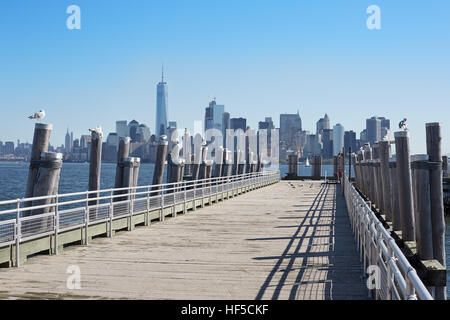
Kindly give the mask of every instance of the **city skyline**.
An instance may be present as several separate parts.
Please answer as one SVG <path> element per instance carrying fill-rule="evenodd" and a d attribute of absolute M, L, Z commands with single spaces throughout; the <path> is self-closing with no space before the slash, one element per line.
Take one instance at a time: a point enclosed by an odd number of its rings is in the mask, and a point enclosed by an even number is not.
<path fill-rule="evenodd" d="M 450 124 L 445 121 L 450 115 L 449 101 L 450 71 L 447 54 L 450 47 L 449 21 L 446 17 L 450 4 L 446 1 L 434 1 L 433 5 L 400 1 L 376 1 L 382 12 L 382 30 L 368 30 L 366 25 L 368 1 L 341 4 L 325 0 L 321 6 L 295 1 L 286 1 L 282 9 L 276 2 L 263 1 L 256 7 L 249 3 L 231 2 L 224 4 L 201 1 L 189 5 L 180 1 L 169 4 L 139 1 L 132 5 L 124 1 L 109 3 L 107 13 L 101 2 L 81 1 L 77 2 L 82 11 L 82 30 L 68 30 L 65 25 L 67 1 L 53 2 L 44 7 L 39 4 L 20 1 L 3 1 L 0 13 L 0 34 L 8 50 L 0 52 L 0 66 L 2 70 L 0 107 L 8 112 L 8 120 L 0 128 L 1 141 L 31 141 L 33 128 L 26 116 L 42 108 L 48 113 L 45 122 L 53 123 L 52 145 L 63 144 L 67 127 L 78 134 L 88 133 L 87 129 L 101 124 L 106 132 L 113 132 L 115 119 L 141 119 L 154 131 L 156 93 L 154 89 L 160 76 L 162 62 L 170 88 L 170 120 L 177 120 L 178 127 L 193 130 L 194 121 L 203 119 L 202 109 L 215 95 L 233 117 L 244 117 L 253 129 L 266 117 L 272 117 L 277 128 L 280 112 L 295 113 L 299 109 L 305 129 L 314 132 L 317 119 L 328 113 L 334 124 L 340 123 L 358 133 L 365 128 L 365 120 L 374 115 L 383 115 L 391 119 L 394 130 L 400 120 L 407 117 L 411 135 L 411 153 L 425 153 L 425 122 L 442 121 L 443 153 L 450 153 Z M 211 15 L 215 16 L 219 11 L 222 23 L 212 30 L 205 26 Z M 183 10 L 173 10 L 174 5 Z"/>

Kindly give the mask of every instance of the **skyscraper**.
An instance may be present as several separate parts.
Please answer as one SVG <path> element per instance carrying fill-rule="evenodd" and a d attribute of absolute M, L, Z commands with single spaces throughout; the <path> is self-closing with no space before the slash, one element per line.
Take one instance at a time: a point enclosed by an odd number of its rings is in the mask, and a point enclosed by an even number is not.
<path fill-rule="evenodd" d="M 66 153 L 70 153 L 72 150 L 72 141 L 71 139 L 73 135 L 70 134 L 68 129 L 67 128 L 67 132 L 65 136 L 65 151 Z"/>
<path fill-rule="evenodd" d="M 323 149 L 322 154 L 324 159 L 329 159 L 333 157 L 333 130 L 331 129 L 323 129 L 322 132 L 322 139 Z"/>
<path fill-rule="evenodd" d="M 376 117 L 372 117 L 372 118 L 366 120 L 366 124 L 367 140 L 370 144 L 371 145 L 375 145 L 373 144 L 381 139 L 381 119 L 380 119 Z"/>
<path fill-rule="evenodd" d="M 346 155 L 347 157 L 348 155 L 349 148 L 353 149 L 352 150 L 352 152 L 356 153 L 357 149 L 356 142 L 356 134 L 355 132 L 351 130 L 352 131 L 345 131 L 344 136 L 344 147 Z"/>
<path fill-rule="evenodd" d="M 222 133 L 223 137 L 226 137 L 226 131 L 228 128 L 229 130 L 231 125 L 230 122 L 230 113 L 228 112 L 224 112 L 222 115 Z"/>
<path fill-rule="evenodd" d="M 128 125 L 126 120 L 119 120 L 121 121 L 116 121 L 116 132 L 119 138 L 120 137 L 124 137 L 129 136 L 129 130 Z"/>
<path fill-rule="evenodd" d="M 338 123 L 333 128 L 333 155 L 335 156 L 339 154 L 344 146 L 344 133 L 345 131 L 343 126 L 342 125 Z"/>
<path fill-rule="evenodd" d="M 330 120 L 327 114 L 326 113 L 324 117 L 319 119 L 316 124 L 316 134 L 321 134 L 324 129 L 330 129 Z"/>
<path fill-rule="evenodd" d="M 167 84 L 164 80 L 164 73 L 162 68 L 162 76 L 161 81 L 157 85 L 156 120 L 155 134 L 158 139 L 162 135 L 167 135 L 168 113 L 168 89 Z"/>
<path fill-rule="evenodd" d="M 209 129 L 218 129 L 218 130 L 222 131 L 223 120 L 224 106 L 225 105 L 217 105 L 215 99 L 214 100 L 210 102 L 208 107 L 205 108 L 205 131 Z"/>
<path fill-rule="evenodd" d="M 230 121 L 230 129 L 237 130 L 237 129 L 241 129 L 245 132 L 247 127 L 247 123 L 245 118 L 231 118 Z"/>
<path fill-rule="evenodd" d="M 279 138 L 281 143 L 285 143 L 288 147 L 294 144 L 294 137 L 297 132 L 302 130 L 302 122 L 298 112 L 295 114 L 280 114 L 280 123 Z"/>

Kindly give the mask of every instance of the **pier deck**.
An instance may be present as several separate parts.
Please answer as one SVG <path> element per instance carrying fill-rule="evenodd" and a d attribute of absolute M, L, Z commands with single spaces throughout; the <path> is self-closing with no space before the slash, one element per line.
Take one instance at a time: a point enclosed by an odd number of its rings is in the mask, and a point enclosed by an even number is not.
<path fill-rule="evenodd" d="M 253 191 L 232 199 L 149 226 L 137 228 L 131 232 L 119 232 L 112 238 L 96 238 L 87 246 L 74 246 L 66 248 L 57 256 L 40 255 L 30 259 L 20 268 L 0 269 L 0 299 L 12 298 L 155 299 L 366 299 L 368 295 L 361 265 L 348 219 L 346 206 L 339 185 L 297 181 L 283 181 L 277 184 Z M 69 265 L 78 265 L 81 272 L 81 290 L 69 290 L 65 284 L 69 275 L 66 271 Z"/>

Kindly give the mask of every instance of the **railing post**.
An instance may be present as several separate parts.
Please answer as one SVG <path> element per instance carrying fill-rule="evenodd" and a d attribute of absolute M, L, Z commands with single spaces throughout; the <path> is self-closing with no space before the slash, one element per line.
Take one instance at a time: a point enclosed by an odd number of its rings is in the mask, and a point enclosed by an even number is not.
<path fill-rule="evenodd" d="M 111 238 L 113 235 L 113 221 L 114 211 L 113 194 L 113 190 L 111 190 L 110 193 L 110 202 L 109 219 L 109 237 Z"/>
<path fill-rule="evenodd" d="M 160 200 L 161 204 L 160 221 L 164 221 L 165 220 L 164 213 L 164 186 L 162 186 L 160 190 L 160 194 L 161 198 Z"/>
<path fill-rule="evenodd" d="M 145 226 L 149 226 L 150 224 L 150 191 L 150 187 L 147 188 L 146 205 L 146 211 Z"/>
<path fill-rule="evenodd" d="M 59 198 L 57 193 L 55 196 L 55 203 L 56 201 L 55 208 L 55 213 L 54 220 L 55 218 L 54 225 L 54 254 L 57 255 L 58 255 L 58 241 L 59 223 Z"/>
<path fill-rule="evenodd" d="M 194 180 L 193 187 L 193 211 L 196 211 L 196 195 L 197 191 L 196 193 L 197 184 L 196 180 Z"/>
<path fill-rule="evenodd" d="M 202 196 L 201 207 L 204 208 L 204 191 L 205 185 L 204 180 L 202 180 L 201 185 L 201 192 Z"/>
<path fill-rule="evenodd" d="M 411 272 L 411 269 L 406 272 L 406 290 L 407 300 L 417 300 L 417 297 L 415 293 L 415 289 L 411 282 L 410 278 L 409 277 L 409 272 Z"/>
<path fill-rule="evenodd" d="M 184 204 L 183 211 L 185 215 L 187 212 L 187 194 L 186 181 L 183 181 L 184 187 L 183 198 L 184 196 Z"/>
<path fill-rule="evenodd" d="M 88 240 L 88 233 L 89 215 L 89 194 L 87 191 L 86 196 L 86 200 L 85 215 L 86 213 L 85 220 L 85 245 L 88 245 L 89 241 Z"/>
<path fill-rule="evenodd" d="M 15 235 L 16 239 L 15 246 L 15 266 L 18 267 L 20 266 L 20 246 L 21 230 L 20 211 L 20 204 L 21 200 L 17 198 L 16 217 L 16 226 Z"/>

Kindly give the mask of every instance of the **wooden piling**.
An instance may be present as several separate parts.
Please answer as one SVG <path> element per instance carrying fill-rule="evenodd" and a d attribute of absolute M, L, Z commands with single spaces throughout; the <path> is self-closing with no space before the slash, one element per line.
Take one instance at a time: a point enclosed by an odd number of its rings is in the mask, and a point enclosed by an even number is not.
<path fill-rule="evenodd" d="M 443 176 L 444 178 L 448 176 L 448 157 L 446 156 L 442 156 L 442 162 L 443 172 Z"/>
<path fill-rule="evenodd" d="M 218 177 L 222 176 L 223 167 L 224 163 L 224 149 L 223 147 L 219 147 L 214 151 L 216 151 L 215 158 L 216 160 L 214 166 L 214 177 Z"/>
<path fill-rule="evenodd" d="M 91 191 L 100 190 L 101 163 L 102 155 L 102 141 L 103 133 L 100 131 L 91 131 L 91 147 L 90 156 L 89 173 L 89 177 L 88 190 Z M 89 194 L 89 198 L 98 198 L 99 194 L 97 193 Z M 88 202 L 90 206 L 98 204 L 98 200 L 93 200 Z"/>
<path fill-rule="evenodd" d="M 58 193 L 58 188 L 60 175 L 60 171 L 62 166 L 62 153 L 46 152 L 42 152 L 39 162 L 39 168 L 36 181 L 32 193 L 32 197 L 41 197 L 55 195 Z M 36 206 L 48 205 L 54 203 L 54 199 L 49 198 L 41 200 L 33 200 L 31 206 L 35 207 Z M 44 213 L 53 212 L 55 208 L 51 207 L 49 207 L 42 209 L 35 209 L 30 213 L 24 214 L 24 216 L 33 215 Z"/>
<path fill-rule="evenodd" d="M 389 166 L 390 148 L 390 141 L 383 140 L 379 142 L 380 167 L 380 172 L 382 188 L 383 199 L 382 208 L 382 212 L 385 216 L 387 221 L 393 222 L 392 221 L 391 199 L 390 180 Z"/>
<path fill-rule="evenodd" d="M 441 142 L 442 138 L 441 133 L 441 123 L 426 123 L 426 135 L 427 153 L 432 166 L 430 170 L 430 188 L 431 216 L 432 226 L 434 259 L 438 260 L 446 268 L 445 237 L 445 223 L 443 199 L 442 159 Z M 436 287 L 435 294 L 436 299 L 441 300 L 446 300 L 446 287 Z"/>
<path fill-rule="evenodd" d="M 288 165 L 289 163 L 288 172 L 288 176 L 294 178 L 298 176 L 298 154 L 288 155 Z"/>
<path fill-rule="evenodd" d="M 48 152 L 49 141 L 51 132 L 53 128 L 52 124 L 36 123 L 34 132 L 33 141 L 30 159 L 30 163 L 25 194 L 25 198 L 29 198 L 33 197 L 33 192 L 36 182 L 38 178 L 39 165 L 41 158 L 42 153 Z M 27 207 L 31 206 L 31 202 L 27 202 L 23 205 Z"/>
<path fill-rule="evenodd" d="M 395 138 L 396 152 L 396 161 L 399 201 L 399 205 L 401 220 L 402 239 L 405 241 L 415 241 L 415 233 L 414 210 L 412 192 L 412 183 L 410 159 L 409 134 L 408 131 L 399 131 L 394 134 Z"/>
<path fill-rule="evenodd" d="M 392 227 L 394 231 L 401 231 L 401 218 L 399 206 L 399 198 L 397 178 L 396 162 L 396 158 L 391 158 L 389 162 L 390 178 L 390 202 L 392 222 Z"/>
<path fill-rule="evenodd" d="M 413 178 L 413 193 L 415 216 L 416 240 L 419 257 L 423 260 L 429 260 L 433 259 L 433 250 L 432 227 L 431 219 L 430 196 L 429 166 L 428 161 L 428 155 L 415 155 L 411 157 L 411 166 Z"/>
<path fill-rule="evenodd" d="M 153 185 L 159 185 L 163 183 L 163 179 L 166 159 L 167 157 L 168 145 L 167 136 L 163 135 L 160 138 L 158 145 L 154 172 L 153 179 Z M 153 187 L 152 190 L 158 190 L 161 188 L 157 187 Z"/>
<path fill-rule="evenodd" d="M 115 179 L 115 188 L 121 188 L 123 184 L 123 159 L 127 158 L 129 155 L 130 145 L 130 141 L 131 141 L 130 137 L 122 137 L 119 142 L 119 145 L 117 155 L 117 163 Z"/>

